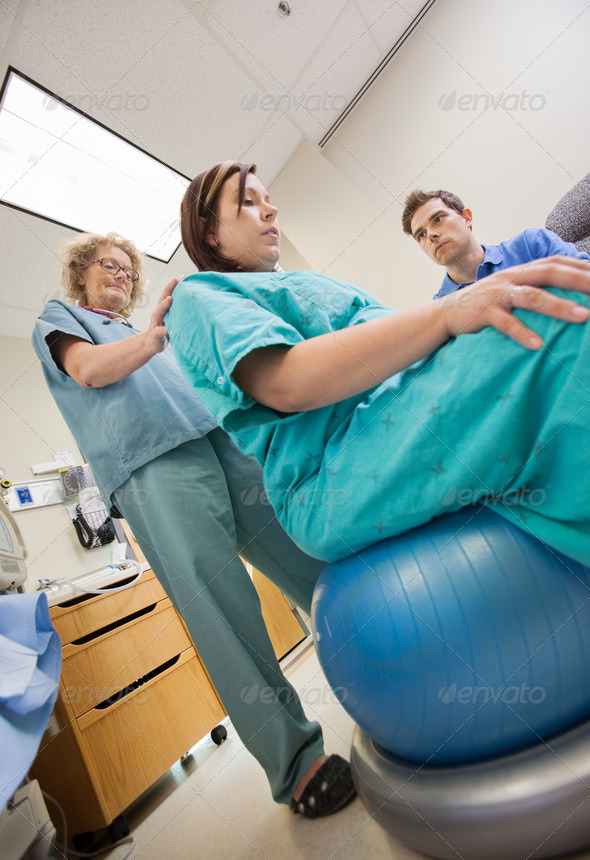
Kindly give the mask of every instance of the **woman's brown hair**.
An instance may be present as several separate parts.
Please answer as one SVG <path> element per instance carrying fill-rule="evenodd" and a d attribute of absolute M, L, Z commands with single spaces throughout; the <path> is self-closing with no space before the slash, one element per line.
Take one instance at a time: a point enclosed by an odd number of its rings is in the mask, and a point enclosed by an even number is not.
<path fill-rule="evenodd" d="M 218 227 L 218 209 L 219 197 L 224 184 L 234 174 L 239 173 L 238 214 L 241 209 L 244 198 L 247 175 L 256 172 L 256 166 L 252 164 L 243 164 L 239 162 L 227 161 L 215 165 L 195 178 L 188 187 L 181 204 L 180 219 L 182 241 L 187 254 L 200 271 L 232 272 L 239 268 L 244 271 L 244 266 L 238 266 L 237 262 L 222 256 L 217 247 L 211 240 L 215 235 Z"/>

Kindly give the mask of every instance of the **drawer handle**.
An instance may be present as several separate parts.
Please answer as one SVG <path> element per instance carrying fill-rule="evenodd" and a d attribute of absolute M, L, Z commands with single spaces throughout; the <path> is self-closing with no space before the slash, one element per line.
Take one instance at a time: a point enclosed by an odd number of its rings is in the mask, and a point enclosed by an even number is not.
<path fill-rule="evenodd" d="M 99 704 L 95 706 L 95 710 L 103 710 L 112 706 L 130 693 L 134 691 L 176 664 L 180 658 L 179 654 L 167 661 L 140 678 L 128 685 L 124 688 Z"/>
<path fill-rule="evenodd" d="M 81 595 L 64 601 L 56 605 L 61 608 L 70 608 L 101 596 L 93 593 L 85 593 Z M 132 574 L 132 575 L 117 581 L 109 584 L 104 590 L 104 596 L 114 592 L 109 590 L 116 588 L 123 587 L 138 578 L 137 572 Z"/>
<path fill-rule="evenodd" d="M 123 626 L 131 621 L 153 612 L 158 602 L 152 604 L 102 627 L 71 642 L 72 645 L 82 645 L 92 641 L 108 632 Z"/>

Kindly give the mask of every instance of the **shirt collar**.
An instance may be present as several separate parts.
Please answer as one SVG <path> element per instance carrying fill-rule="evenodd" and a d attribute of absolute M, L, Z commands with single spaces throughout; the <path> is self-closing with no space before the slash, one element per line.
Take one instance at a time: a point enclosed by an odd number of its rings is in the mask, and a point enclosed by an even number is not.
<path fill-rule="evenodd" d="M 501 249 L 499 246 L 491 245 L 488 246 L 482 245 L 484 249 L 484 258 L 483 263 L 488 263 L 497 264 L 503 262 L 503 257 Z"/>
<path fill-rule="evenodd" d="M 439 298 L 473 283 L 473 281 L 468 281 L 457 284 L 452 280 L 446 272 L 440 287 L 434 298 Z M 503 257 L 502 252 L 499 246 L 490 245 L 488 246 L 482 245 L 484 252 L 484 258 L 480 266 L 489 263 L 494 265 L 503 262 Z"/>

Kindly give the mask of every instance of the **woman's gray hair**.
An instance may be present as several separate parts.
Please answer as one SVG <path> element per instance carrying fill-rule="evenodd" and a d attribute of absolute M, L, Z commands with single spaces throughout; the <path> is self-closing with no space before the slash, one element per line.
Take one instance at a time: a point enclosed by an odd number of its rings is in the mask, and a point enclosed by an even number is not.
<path fill-rule="evenodd" d="M 82 305 L 88 303 L 85 286 L 82 280 L 82 273 L 95 259 L 98 246 L 115 247 L 119 248 L 130 257 L 133 270 L 139 275 L 139 280 L 133 285 L 128 305 L 120 311 L 122 316 L 129 317 L 142 298 L 145 286 L 145 272 L 142 260 L 142 256 L 133 242 L 113 232 L 103 235 L 86 233 L 67 243 L 61 250 L 60 259 L 62 271 L 62 281 L 65 297 L 72 303 L 78 303 Z"/>

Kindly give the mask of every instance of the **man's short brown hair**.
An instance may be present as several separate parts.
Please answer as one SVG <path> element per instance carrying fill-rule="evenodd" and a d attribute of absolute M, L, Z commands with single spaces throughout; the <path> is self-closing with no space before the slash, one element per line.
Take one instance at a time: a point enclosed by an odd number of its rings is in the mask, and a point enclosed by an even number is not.
<path fill-rule="evenodd" d="M 461 199 L 453 193 L 442 189 L 426 192 L 415 189 L 406 198 L 402 215 L 402 225 L 404 233 L 412 236 L 411 223 L 412 219 L 417 209 L 424 204 L 433 199 L 439 198 L 450 208 L 456 210 L 459 214 L 463 213 L 465 207 Z"/>

